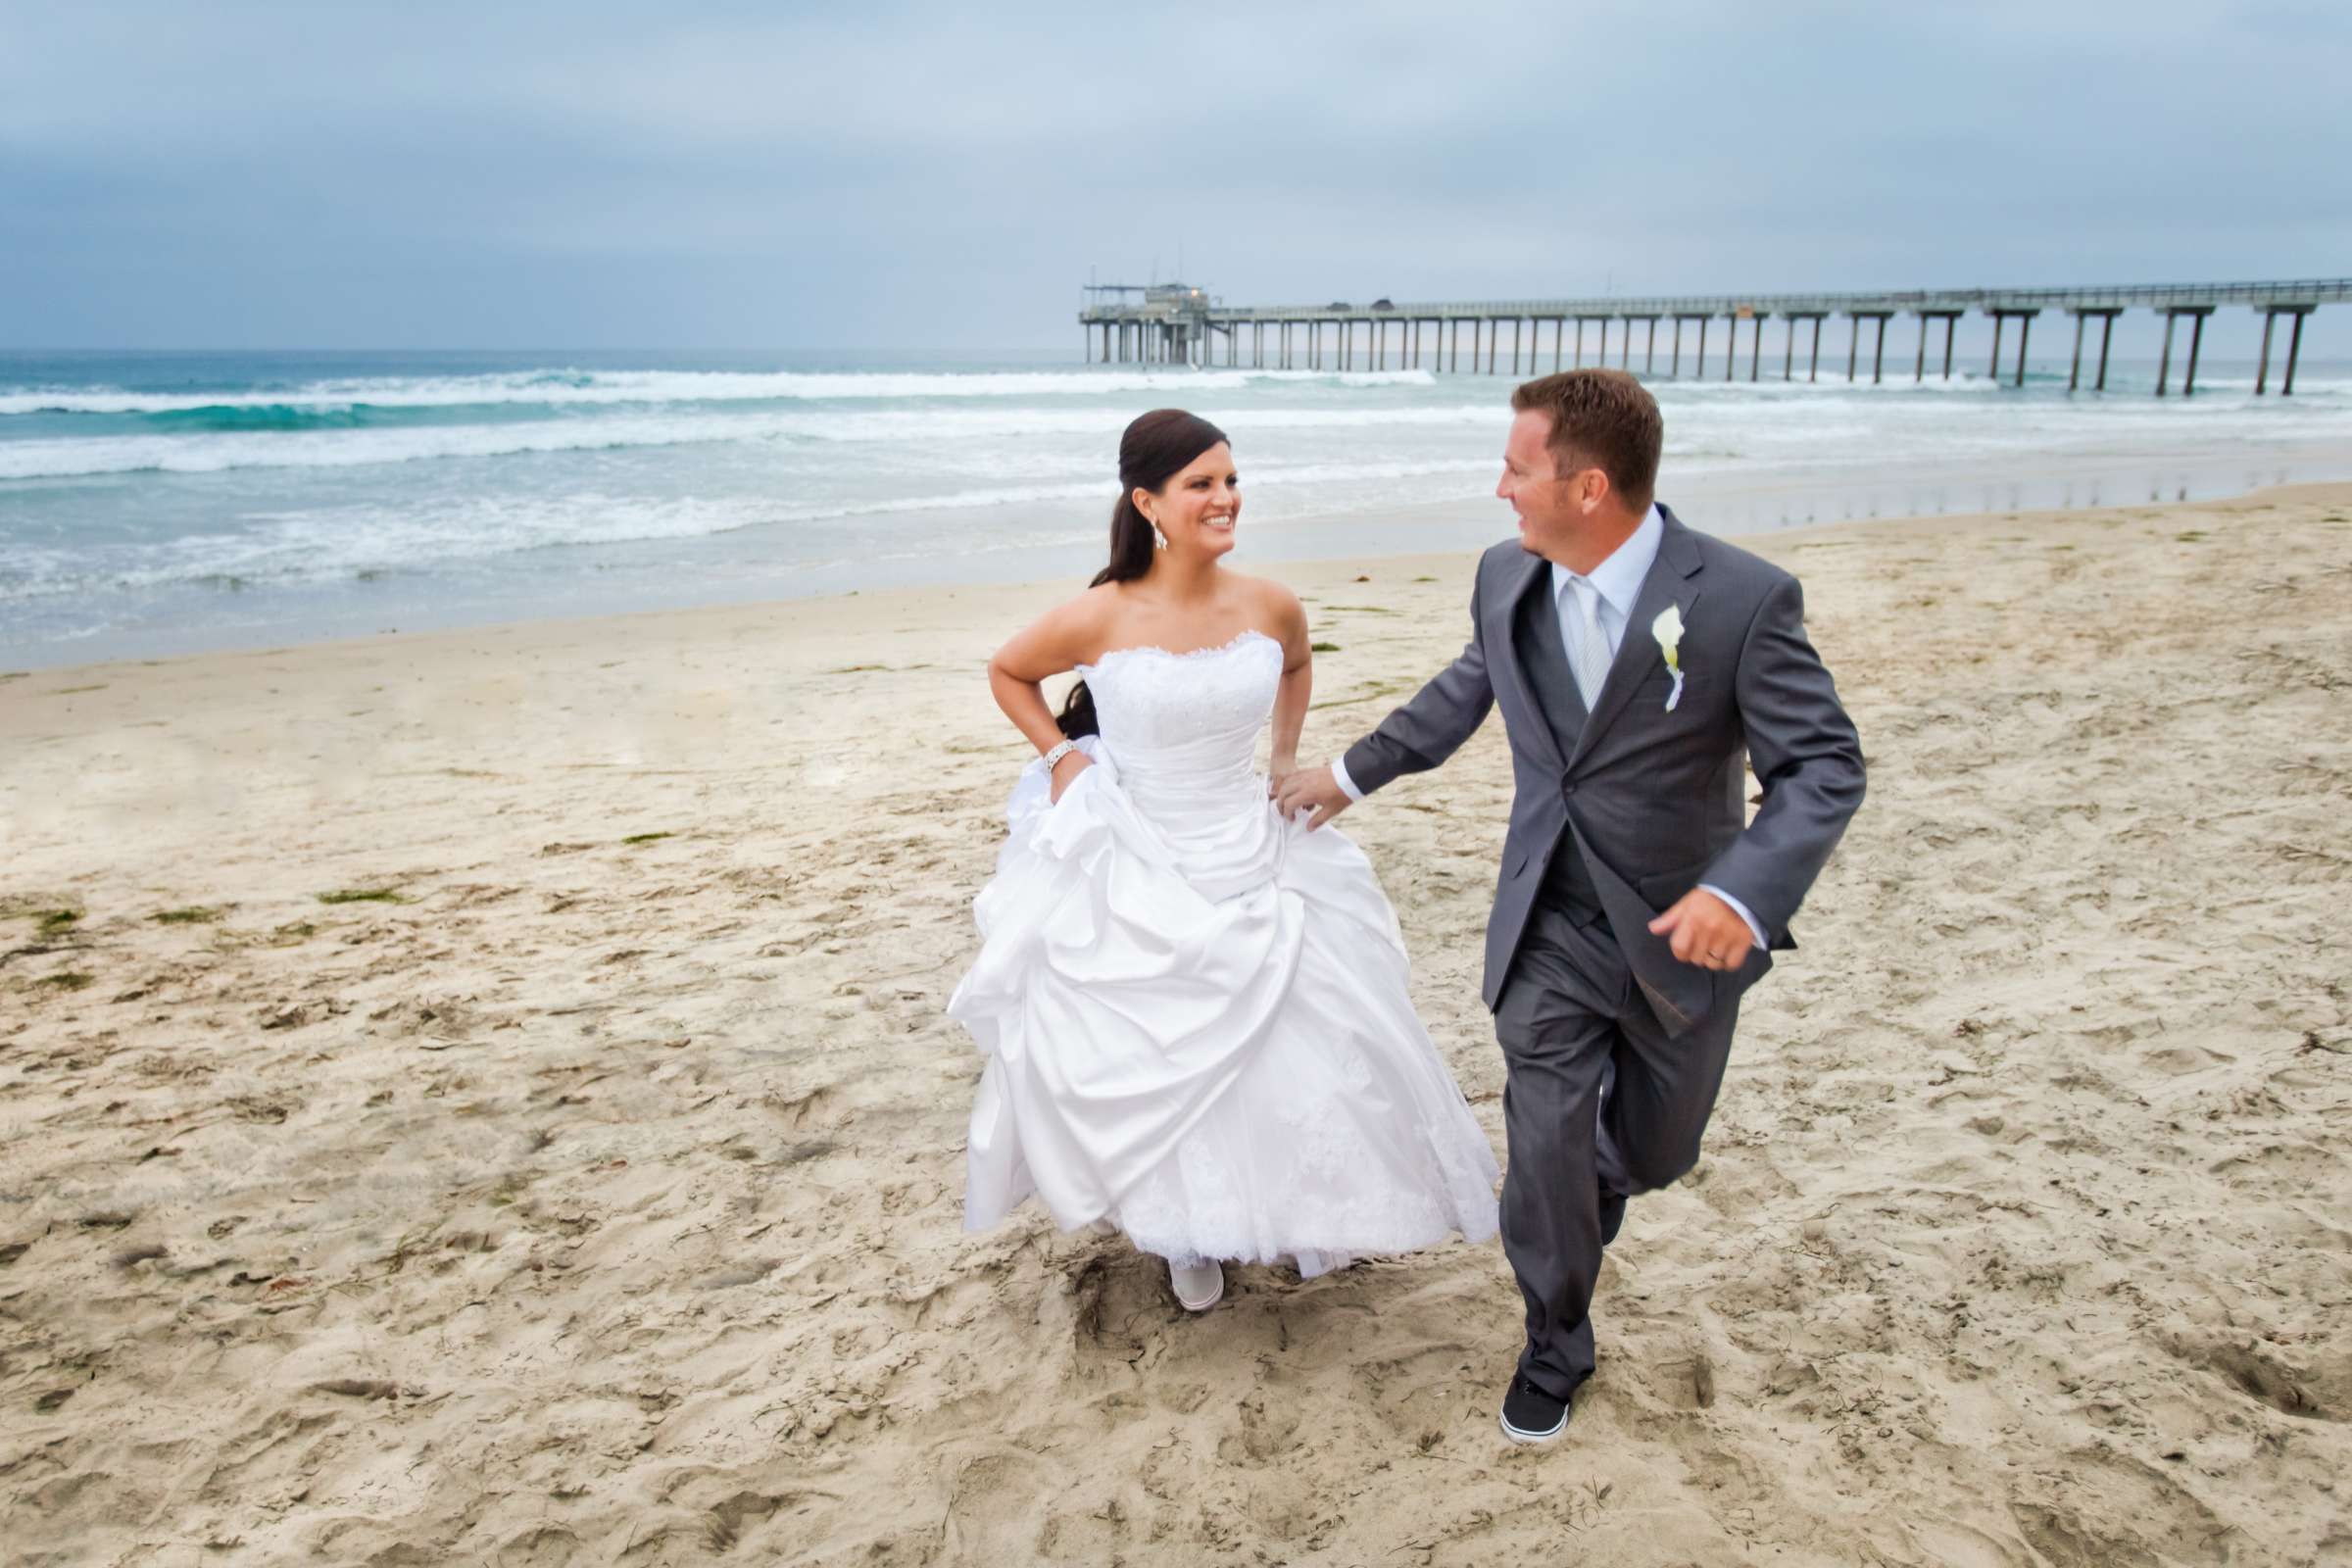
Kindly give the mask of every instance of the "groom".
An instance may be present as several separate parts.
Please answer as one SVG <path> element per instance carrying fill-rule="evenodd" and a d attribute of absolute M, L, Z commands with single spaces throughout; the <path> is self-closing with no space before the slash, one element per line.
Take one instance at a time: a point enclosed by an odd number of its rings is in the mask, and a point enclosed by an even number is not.
<path fill-rule="evenodd" d="M 1441 765 L 1499 704 L 1507 730 L 1516 787 L 1486 946 L 1484 992 L 1506 1061 L 1507 1170 L 1499 1206 L 1504 1247 L 1526 1300 L 1526 1345 L 1500 1409 L 1503 1433 L 1515 1443 L 1543 1443 L 1564 1431 L 1574 1391 L 1595 1368 L 1590 1306 L 1604 1247 L 1617 1234 L 1627 1196 L 1670 1184 L 1692 1168 L 1726 1065 L 1740 995 L 1771 966 L 1768 950 L 1793 947 L 1788 924 L 1864 797 L 1864 761 L 1856 734 L 1803 627 L 1799 583 L 1780 567 L 1689 528 L 1652 500 L 1663 421 L 1651 396 L 1624 372 L 1580 369 L 1519 386 L 1497 493 L 1518 514 L 1519 536 L 1487 550 L 1475 574 L 1471 639 L 1459 657 L 1333 764 L 1288 774 L 1277 790 L 1285 814 L 1311 807 L 1313 827 L 1400 775 Z M 1752 822 L 1743 811 L 1743 760 L 1763 792 Z"/>

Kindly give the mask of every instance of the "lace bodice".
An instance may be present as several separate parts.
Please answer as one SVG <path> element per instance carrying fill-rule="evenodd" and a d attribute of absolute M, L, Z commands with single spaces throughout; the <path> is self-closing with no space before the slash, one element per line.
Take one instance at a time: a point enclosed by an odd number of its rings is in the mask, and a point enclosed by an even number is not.
<path fill-rule="evenodd" d="M 1250 769 L 1257 735 L 1270 715 L 1282 670 L 1281 644 L 1253 628 L 1218 647 L 1176 654 L 1151 647 L 1119 649 L 1104 655 L 1098 664 L 1078 666 L 1094 699 L 1102 734 L 1129 772 L 1156 772 L 1169 763 L 1183 771 Z"/>
<path fill-rule="evenodd" d="M 1150 824 L 1152 837 L 1203 892 L 1214 898 L 1268 884 L 1280 867 L 1286 835 L 1255 763 L 1257 738 L 1270 717 L 1283 667 L 1281 644 L 1253 629 L 1217 648 L 1179 653 L 1136 647 L 1107 653 L 1094 665 L 1080 665 L 1096 706 L 1102 747 L 1115 766 L 1116 788 Z"/>

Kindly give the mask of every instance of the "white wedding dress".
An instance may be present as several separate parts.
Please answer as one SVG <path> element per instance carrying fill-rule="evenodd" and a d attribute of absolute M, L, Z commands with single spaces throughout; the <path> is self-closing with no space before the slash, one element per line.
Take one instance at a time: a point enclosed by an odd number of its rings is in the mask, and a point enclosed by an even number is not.
<path fill-rule="evenodd" d="M 1281 644 L 1254 630 L 1220 648 L 1181 654 L 1127 648 L 1083 667 L 1102 732 L 1083 743 L 1093 759 L 1054 805 L 1043 764 L 1032 763 L 1013 790 L 997 874 L 975 900 L 983 951 L 948 1005 L 989 1055 L 970 1115 L 965 1228 L 987 1230 L 1034 1192 L 1063 1230 L 1109 1219 L 1145 1250 L 1176 1260 L 1293 1261 L 1303 1276 L 1343 1265 L 1356 1254 L 1410 1250 L 1458 1233 L 1476 1242 L 1495 1233 L 1494 1155 L 1411 1005 L 1398 924 L 1361 851 L 1342 834 L 1283 820 L 1253 760 L 1282 675 Z"/>

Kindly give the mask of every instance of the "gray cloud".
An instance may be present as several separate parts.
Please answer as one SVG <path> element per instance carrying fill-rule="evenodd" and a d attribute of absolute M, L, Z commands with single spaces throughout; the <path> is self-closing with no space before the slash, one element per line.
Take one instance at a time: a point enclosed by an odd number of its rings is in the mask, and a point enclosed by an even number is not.
<path fill-rule="evenodd" d="M 2335 107 L 2352 59 L 2352 16 L 2323 5 L 2154 6 L 1505 5 L 1182 8 L 1130 17 L 1113 8 L 697 6 L 674 18 L 638 6 L 413 6 L 372 14 L 312 6 L 12 8 L 0 61 L 0 344 L 1073 346 L 1077 283 L 1177 267 L 1235 300 L 1716 289 L 2335 273 L 2352 258 L 2352 123 Z"/>

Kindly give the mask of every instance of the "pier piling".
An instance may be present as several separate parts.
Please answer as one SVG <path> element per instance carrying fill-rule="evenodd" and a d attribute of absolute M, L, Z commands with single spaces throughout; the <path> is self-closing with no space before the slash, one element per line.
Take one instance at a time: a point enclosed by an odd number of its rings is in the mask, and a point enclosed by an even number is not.
<path fill-rule="evenodd" d="M 2019 344 L 2014 385 L 2022 388 L 2025 376 L 2027 347 L 2032 319 L 2040 313 L 2038 307 L 2019 308 L 1994 305 L 1986 307 L 1986 313 L 1994 318 L 1995 325 L 1992 361 L 1989 375 L 1996 386 L 2000 380 L 1999 363 L 2003 329 L 2008 319 L 2015 318 L 2020 322 Z"/>
<path fill-rule="evenodd" d="M 2256 389 L 2257 396 L 2265 395 L 2271 360 L 2271 347 L 2277 318 L 2282 315 L 2290 317 L 2290 337 L 2280 396 L 2291 395 L 2297 360 L 2303 318 L 2316 309 L 2315 305 L 2271 303 L 2263 306 L 2265 320 Z"/>
<path fill-rule="evenodd" d="M 1942 377 L 1948 381 L 1950 374 L 1953 339 L 1956 322 L 1962 312 L 1930 308 L 1918 311 L 1921 326 L 1919 350 L 1915 366 L 1915 383 L 1924 381 L 1924 370 L 1928 337 L 1933 324 L 1940 318 L 1945 327 Z"/>
<path fill-rule="evenodd" d="M 2165 364 L 2168 369 L 2173 326 L 2178 318 L 2186 317 L 2191 319 L 2191 338 L 2181 393 L 2183 397 L 2193 396 L 2195 377 L 2200 356 L 2202 331 L 2205 320 L 2212 313 L 2215 307 L 2208 305 L 2188 305 L 2168 308 Z M 2165 395 L 2165 374 L 2160 370 L 2159 395 Z"/>
<path fill-rule="evenodd" d="M 2070 393 L 2079 387 L 2082 357 L 2087 320 L 2095 317 L 2102 321 L 2102 333 L 2094 390 L 2104 391 L 2113 324 L 2116 317 L 2121 314 L 2120 308 L 2092 306 L 2071 308 L 2070 312 L 2077 320 L 2077 328 L 2069 386 Z"/>

